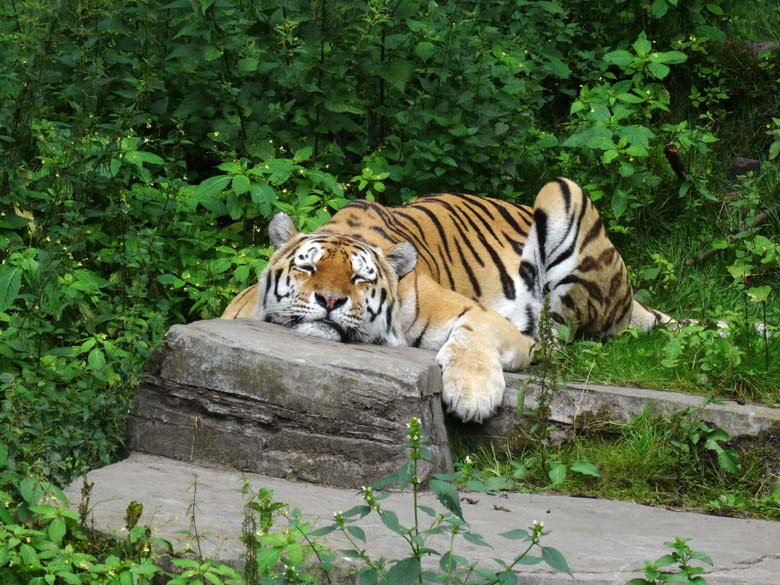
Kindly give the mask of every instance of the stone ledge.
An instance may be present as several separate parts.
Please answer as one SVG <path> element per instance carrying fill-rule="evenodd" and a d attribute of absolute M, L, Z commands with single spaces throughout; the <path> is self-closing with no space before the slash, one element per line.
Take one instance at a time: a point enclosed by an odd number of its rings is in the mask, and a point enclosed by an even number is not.
<path fill-rule="evenodd" d="M 422 420 L 423 430 L 431 439 L 431 464 L 422 470 L 425 477 L 430 471 L 447 472 L 452 466 L 441 404 L 441 377 L 430 355 L 407 348 L 389 348 L 367 345 L 347 345 L 303 336 L 281 327 L 250 320 L 213 320 L 172 327 L 166 335 L 164 344 L 148 365 L 128 423 L 130 449 L 191 462 L 333 485 L 360 486 L 394 471 L 405 455 L 396 448 L 405 442 L 406 424 L 415 415 Z"/>
<path fill-rule="evenodd" d="M 404 456 L 395 447 L 404 443 L 408 419 L 420 416 L 424 431 L 431 439 L 432 465 L 422 472 L 451 470 L 452 463 L 440 399 L 441 379 L 432 351 L 330 342 L 299 335 L 279 326 L 247 320 L 211 320 L 171 328 L 160 351 L 150 362 L 129 420 L 129 449 L 185 461 L 331 485 L 361 486 L 393 471 Z M 658 413 L 669 413 L 700 405 L 703 397 L 663 391 L 570 383 L 553 394 L 551 420 L 569 426 L 581 414 L 625 422 L 640 414 L 650 402 Z M 471 437 L 509 438 L 515 432 L 518 388 L 525 387 L 525 406 L 535 407 L 540 388 L 526 375 L 507 373 L 507 389 L 498 414 L 483 425 L 463 425 L 451 420 L 451 430 Z M 734 438 L 752 437 L 773 427 L 780 428 L 780 409 L 726 402 L 705 406 L 703 419 L 726 430 Z"/>
<path fill-rule="evenodd" d="M 625 422 L 641 414 L 650 403 L 657 414 L 670 414 L 690 407 L 699 408 L 704 400 L 703 396 L 666 391 L 569 382 L 553 394 L 550 406 L 551 410 L 550 421 L 571 426 L 577 417 L 590 414 L 616 421 Z M 705 405 L 702 419 L 725 430 L 734 438 L 751 437 L 780 424 L 780 409 L 748 404 L 741 404 L 728 400 L 720 400 Z M 529 375 L 506 373 L 507 386 L 502 404 L 497 414 L 483 425 L 482 431 L 469 424 L 469 433 L 490 436 L 507 436 L 514 430 L 516 423 L 517 400 L 522 386 L 525 390 L 524 403 L 527 408 L 537 407 L 540 388 Z"/>
<path fill-rule="evenodd" d="M 710 555 L 716 565 L 704 575 L 709 585 L 777 585 L 780 568 L 780 522 L 727 518 L 658 509 L 631 503 L 550 495 L 512 493 L 495 495 L 471 494 L 469 498 L 477 504 L 463 503 L 464 516 L 473 530 L 483 536 L 495 549 L 483 548 L 459 539 L 456 552 L 491 568 L 493 557 L 508 560 L 518 553 L 517 543 L 495 535 L 514 528 L 525 528 L 535 520 L 543 521 L 549 533 L 543 544 L 558 548 L 568 560 L 577 582 L 592 585 L 621 585 L 637 575 L 633 569 L 668 552 L 662 544 L 678 536 L 692 538 L 691 547 Z M 127 460 L 88 473 L 88 481 L 95 483 L 91 498 L 95 529 L 106 534 L 119 531 L 124 524 L 125 509 L 132 499 L 144 505 L 141 523 L 151 525 L 154 535 L 171 541 L 177 553 L 194 544 L 189 534 L 188 507 L 193 497 L 192 483 L 197 480 L 197 524 L 204 556 L 236 566 L 242 566 L 240 537 L 242 520 L 241 474 L 201 467 L 159 457 L 133 453 Z M 319 527 L 330 522 L 333 513 L 362 503 L 354 490 L 315 486 L 252 474 L 245 475 L 254 490 L 264 487 L 274 490 L 276 499 L 298 508 Z M 387 530 L 373 514 L 360 522 L 367 535 L 367 549 L 373 558 L 401 559 L 409 555 L 401 538 Z M 573 583 L 570 578 L 541 565 L 520 567 L 521 582 L 533 585 L 561 585 Z M 410 493 L 397 493 L 382 501 L 383 508 L 395 511 L 404 525 L 412 524 L 412 506 Z M 81 484 L 79 479 L 65 490 L 74 507 L 79 500 Z M 449 547 L 445 534 L 431 543 L 433 548 L 444 552 Z M 442 509 L 431 493 L 422 495 L 421 504 Z M 341 557 L 336 564 L 341 576 L 351 567 L 349 560 Z M 345 542 L 336 538 L 327 541 L 338 550 Z M 342 577 L 338 583 L 355 583 Z"/>

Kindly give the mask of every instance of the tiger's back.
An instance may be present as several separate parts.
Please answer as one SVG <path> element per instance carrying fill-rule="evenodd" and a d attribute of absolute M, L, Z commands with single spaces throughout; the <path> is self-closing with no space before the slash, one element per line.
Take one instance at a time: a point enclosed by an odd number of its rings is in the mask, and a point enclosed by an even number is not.
<path fill-rule="evenodd" d="M 600 218 L 588 197 L 573 183 L 559 178 L 541 191 L 533 208 L 500 200 L 461 194 L 436 194 L 419 199 L 401 208 L 389 208 L 368 201 L 355 201 L 339 211 L 321 230 L 358 237 L 383 250 L 404 240 L 412 243 L 418 251 L 417 271 L 426 273 L 440 285 L 491 308 L 514 323 L 524 333 L 534 336 L 538 327 L 537 316 L 542 295 L 549 294 L 553 319 L 560 323 L 568 322 L 576 332 L 589 335 L 608 335 L 626 326 L 632 307 L 631 287 L 622 259 L 606 235 Z M 525 249 L 530 235 L 531 239 L 552 240 L 541 259 Z"/>

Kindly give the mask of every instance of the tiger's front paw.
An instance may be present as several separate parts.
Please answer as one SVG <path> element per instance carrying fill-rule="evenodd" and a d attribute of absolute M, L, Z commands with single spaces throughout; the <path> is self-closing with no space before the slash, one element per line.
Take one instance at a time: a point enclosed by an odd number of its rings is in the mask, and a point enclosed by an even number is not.
<path fill-rule="evenodd" d="M 465 422 L 471 421 L 480 422 L 494 414 L 502 399 L 505 387 L 505 381 L 497 353 L 487 349 L 476 347 L 466 339 L 451 338 L 440 350 L 437 355 L 437 362 L 442 370 L 443 389 L 442 398 L 447 412 L 452 413 Z"/>

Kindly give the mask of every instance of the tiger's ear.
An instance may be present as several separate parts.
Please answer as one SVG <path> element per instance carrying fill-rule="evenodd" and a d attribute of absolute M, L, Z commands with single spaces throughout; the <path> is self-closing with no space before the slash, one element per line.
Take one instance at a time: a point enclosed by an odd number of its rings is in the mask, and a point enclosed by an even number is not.
<path fill-rule="evenodd" d="M 289 216 L 283 212 L 279 212 L 274 216 L 269 225 L 268 230 L 271 242 L 275 248 L 280 247 L 298 234 L 298 232 Z"/>
<path fill-rule="evenodd" d="M 401 242 L 386 252 L 385 256 L 392 269 L 395 271 L 399 279 L 406 275 L 415 268 L 418 258 L 417 250 L 410 242 Z"/>

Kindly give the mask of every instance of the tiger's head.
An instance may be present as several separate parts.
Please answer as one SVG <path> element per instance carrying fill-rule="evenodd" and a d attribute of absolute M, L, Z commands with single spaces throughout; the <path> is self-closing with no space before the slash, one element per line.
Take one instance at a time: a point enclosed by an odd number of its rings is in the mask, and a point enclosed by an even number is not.
<path fill-rule="evenodd" d="M 415 268 L 418 253 L 409 242 L 401 242 L 385 252 L 356 238 L 324 231 L 308 234 L 298 233 L 288 215 L 279 212 L 269 224 L 270 239 L 276 250 L 260 279 L 257 318 L 282 325 L 312 336 L 344 342 L 353 341 L 399 346 L 405 342 L 398 318 L 398 280 Z"/>

